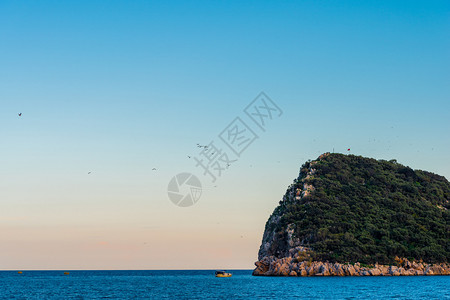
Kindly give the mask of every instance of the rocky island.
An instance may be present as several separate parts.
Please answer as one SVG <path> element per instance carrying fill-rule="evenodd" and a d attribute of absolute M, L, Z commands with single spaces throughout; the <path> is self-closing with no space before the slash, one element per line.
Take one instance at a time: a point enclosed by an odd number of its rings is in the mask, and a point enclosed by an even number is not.
<path fill-rule="evenodd" d="M 253 275 L 260 276 L 388 276 L 411 275 L 450 275 L 450 185 L 446 178 L 426 171 L 414 170 L 395 161 L 377 160 L 360 156 L 324 153 L 316 160 L 307 162 L 301 167 L 299 176 L 289 187 L 267 222 Z"/>

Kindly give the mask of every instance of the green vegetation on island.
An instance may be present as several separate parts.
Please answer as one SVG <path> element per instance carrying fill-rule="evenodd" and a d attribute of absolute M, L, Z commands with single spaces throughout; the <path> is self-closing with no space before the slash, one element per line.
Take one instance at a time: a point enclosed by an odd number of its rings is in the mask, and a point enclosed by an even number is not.
<path fill-rule="evenodd" d="M 396 256 L 433 263 L 450 262 L 450 185 L 446 178 L 426 171 L 414 170 L 395 161 L 377 160 L 354 155 L 332 154 L 324 154 L 318 160 L 305 163 L 301 168 L 299 176 L 288 189 L 286 195 L 275 210 L 266 225 L 265 239 L 260 251 L 260 256 L 272 255 L 282 257 L 295 246 L 302 246 L 311 249 L 311 259 L 318 261 L 393 264 Z"/>

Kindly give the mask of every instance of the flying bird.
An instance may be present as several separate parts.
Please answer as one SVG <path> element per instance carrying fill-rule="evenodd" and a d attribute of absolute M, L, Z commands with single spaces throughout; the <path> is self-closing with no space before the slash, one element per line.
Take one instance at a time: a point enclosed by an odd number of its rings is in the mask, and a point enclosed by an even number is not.
<path fill-rule="evenodd" d="M 19 118 L 22 114 L 23 113 L 18 113 Z"/>
<path fill-rule="evenodd" d="M 155 168 L 151 169 L 154 170 L 158 170 Z"/>
<path fill-rule="evenodd" d="M 88 172 L 88 174 L 91 174 L 91 172 Z"/>

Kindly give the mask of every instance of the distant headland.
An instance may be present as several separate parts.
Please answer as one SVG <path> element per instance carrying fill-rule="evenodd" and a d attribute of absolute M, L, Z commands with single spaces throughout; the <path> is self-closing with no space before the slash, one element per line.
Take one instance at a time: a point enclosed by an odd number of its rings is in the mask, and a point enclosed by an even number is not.
<path fill-rule="evenodd" d="M 307 162 L 301 167 L 299 176 L 288 188 L 284 196 L 266 223 L 262 242 L 253 275 L 260 276 L 376 276 L 429 275 L 450 275 L 450 184 L 446 178 L 426 171 L 414 170 L 395 161 L 377 160 L 360 156 L 324 153 L 316 160 Z"/>

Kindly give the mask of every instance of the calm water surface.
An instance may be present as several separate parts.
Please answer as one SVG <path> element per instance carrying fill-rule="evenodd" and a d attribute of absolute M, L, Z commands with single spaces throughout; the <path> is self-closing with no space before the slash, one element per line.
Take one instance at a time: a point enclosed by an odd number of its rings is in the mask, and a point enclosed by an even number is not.
<path fill-rule="evenodd" d="M 266 277 L 251 277 L 251 270 L 234 270 L 232 278 L 214 278 L 214 271 L 207 270 L 181 271 L 70 271 L 70 275 L 64 275 L 62 271 L 23 271 L 22 275 L 14 271 L 0 271 L 0 298 L 5 299 L 125 299 L 133 298 L 138 299 L 277 299 L 383 299 L 387 298 L 402 299 L 450 299 L 450 276 L 370 277 L 327 277 L 323 278 L 311 277 L 302 278 Z"/>

